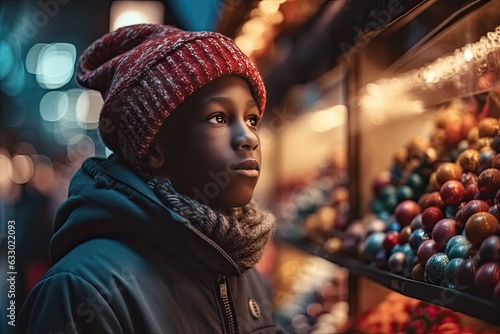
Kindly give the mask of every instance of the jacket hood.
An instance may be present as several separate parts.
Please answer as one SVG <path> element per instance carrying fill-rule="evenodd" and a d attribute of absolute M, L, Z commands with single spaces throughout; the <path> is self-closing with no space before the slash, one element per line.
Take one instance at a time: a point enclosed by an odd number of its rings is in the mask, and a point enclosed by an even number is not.
<path fill-rule="evenodd" d="M 228 275 L 239 275 L 240 271 L 235 262 L 217 245 L 198 231 L 185 219 L 163 205 L 151 189 L 134 173 L 118 161 L 113 155 L 110 159 L 92 158 L 86 160 L 70 182 L 68 198 L 58 209 L 55 216 L 54 233 L 50 245 L 51 260 L 53 264 L 58 261 L 75 247 L 87 241 L 98 238 L 106 238 L 121 241 L 148 259 L 164 262 L 169 265 L 180 266 L 185 270 L 212 272 Z"/>

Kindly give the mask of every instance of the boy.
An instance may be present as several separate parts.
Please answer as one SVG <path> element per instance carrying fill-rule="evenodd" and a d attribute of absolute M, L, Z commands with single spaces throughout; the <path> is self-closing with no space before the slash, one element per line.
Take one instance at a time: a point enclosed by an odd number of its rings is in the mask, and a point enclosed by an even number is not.
<path fill-rule="evenodd" d="M 265 245 L 272 235 L 275 225 L 273 216 L 257 207 L 251 200 L 260 171 L 260 146 L 257 129 L 265 104 L 265 91 L 261 77 L 252 63 L 227 37 L 211 32 L 187 32 L 169 26 L 142 24 L 121 28 L 104 36 L 92 44 L 81 57 L 77 69 L 77 80 L 83 86 L 101 91 L 104 101 L 99 120 L 99 129 L 102 140 L 115 154 L 107 160 L 95 158 L 85 161 L 72 180 L 67 201 L 59 207 L 55 220 L 55 233 L 51 241 L 52 267 L 27 298 L 20 315 L 18 333 L 276 333 L 270 302 L 253 267 L 261 257 Z"/>

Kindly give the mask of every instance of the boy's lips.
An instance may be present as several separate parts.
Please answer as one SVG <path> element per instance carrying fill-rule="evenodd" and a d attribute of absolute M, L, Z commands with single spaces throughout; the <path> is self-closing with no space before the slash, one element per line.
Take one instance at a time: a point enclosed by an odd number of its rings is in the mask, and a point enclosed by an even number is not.
<path fill-rule="evenodd" d="M 232 165 L 231 166 L 231 170 L 238 174 L 251 177 L 258 177 L 260 172 L 260 167 L 258 161 L 254 159 L 247 159 L 239 163 Z"/>

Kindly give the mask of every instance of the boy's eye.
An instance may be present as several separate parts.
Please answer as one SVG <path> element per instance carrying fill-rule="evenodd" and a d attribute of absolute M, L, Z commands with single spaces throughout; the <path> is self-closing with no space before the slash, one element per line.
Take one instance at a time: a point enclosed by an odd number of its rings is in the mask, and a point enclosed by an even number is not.
<path fill-rule="evenodd" d="M 253 126 L 254 127 L 258 125 L 259 118 L 256 116 L 249 116 L 251 117 L 247 118 L 246 122 L 249 126 Z"/>
<path fill-rule="evenodd" d="M 221 124 L 226 123 L 226 121 L 222 114 L 216 114 L 212 116 L 208 119 L 208 122 L 217 124 Z"/>

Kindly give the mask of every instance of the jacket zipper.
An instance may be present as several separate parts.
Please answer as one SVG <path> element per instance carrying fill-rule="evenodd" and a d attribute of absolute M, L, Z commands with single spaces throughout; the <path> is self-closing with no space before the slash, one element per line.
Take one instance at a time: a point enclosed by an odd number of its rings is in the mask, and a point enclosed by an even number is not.
<path fill-rule="evenodd" d="M 238 276 L 242 273 L 239 267 L 229 255 L 218 245 L 210 239 L 189 223 L 187 223 L 186 226 L 188 228 L 208 243 L 212 246 L 221 254 L 228 260 L 235 269 L 237 273 Z"/>
<path fill-rule="evenodd" d="M 220 292 L 220 296 L 222 300 L 222 305 L 224 316 L 225 323 L 230 334 L 236 334 L 236 330 L 235 321 L 229 298 L 228 289 L 225 275 L 218 275 L 217 280 L 219 284 Z"/>

